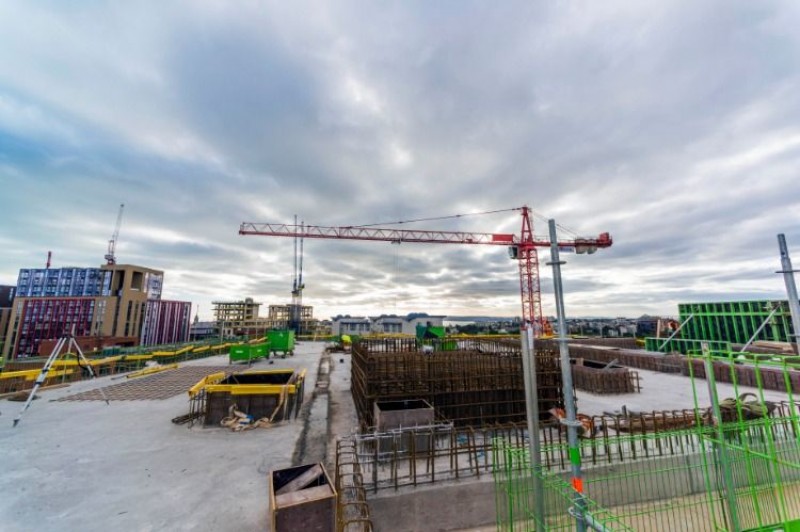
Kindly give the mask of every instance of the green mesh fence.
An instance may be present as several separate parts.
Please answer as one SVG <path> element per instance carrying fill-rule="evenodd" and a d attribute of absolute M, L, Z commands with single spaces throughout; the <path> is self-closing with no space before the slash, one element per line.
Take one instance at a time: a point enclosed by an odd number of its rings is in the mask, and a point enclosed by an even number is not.
<path fill-rule="evenodd" d="M 744 387 L 736 381 L 738 364 L 728 357 L 689 355 L 700 363 L 688 367 L 704 369 L 700 373 L 691 368 L 688 383 L 694 395 L 694 425 L 680 430 L 655 430 L 641 434 L 625 434 L 607 430 L 604 436 L 581 439 L 580 444 L 584 464 L 583 489 L 589 530 L 774 531 L 800 530 L 800 412 L 794 393 L 800 382 L 797 359 L 757 358 L 746 363 L 754 367 L 755 386 Z M 575 493 L 570 482 L 569 464 L 552 458 L 567 454 L 567 442 L 545 442 L 542 447 L 541 471 L 533 473 L 526 445 L 495 437 L 492 450 L 496 488 L 497 522 L 498 530 L 557 530 L 575 528 Z M 785 384 L 783 393 L 764 389 L 762 375 L 774 375 L 777 369 Z M 733 392 L 718 393 L 716 377 L 727 370 Z M 537 484 L 542 493 L 537 500 Z"/>

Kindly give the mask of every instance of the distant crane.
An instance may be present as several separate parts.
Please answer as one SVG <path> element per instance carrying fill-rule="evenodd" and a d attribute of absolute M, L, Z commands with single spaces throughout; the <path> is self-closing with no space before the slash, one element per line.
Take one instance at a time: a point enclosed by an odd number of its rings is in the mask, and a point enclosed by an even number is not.
<path fill-rule="evenodd" d="M 47 269 L 51 268 L 52 251 L 48 251 L 47 255 L 46 268 Z"/>
<path fill-rule="evenodd" d="M 115 250 L 120 231 L 124 207 L 124 204 L 120 204 L 114 232 L 112 236 L 108 243 L 108 249 L 107 253 L 104 258 L 106 259 L 108 265 L 112 265 L 116 264 Z"/>
<path fill-rule="evenodd" d="M 300 226 L 297 225 L 297 217 L 295 214 L 295 222 L 294 227 L 300 230 L 294 236 L 294 273 L 292 289 L 292 301 L 290 307 L 290 321 L 289 326 L 298 336 L 301 332 L 302 312 L 302 293 L 305 287 L 303 280 L 303 246 L 304 240 L 302 235 L 304 224 L 302 221 Z M 299 254 L 298 251 L 298 242 L 299 244 Z"/>
<path fill-rule="evenodd" d="M 522 309 L 522 329 L 532 328 L 537 336 L 551 333 L 550 325 L 542 314 L 537 247 L 550 247 L 549 239 L 534 236 L 529 207 L 524 206 L 508 210 L 521 212 L 522 222 L 520 235 L 507 234 L 420 230 L 405 230 L 375 227 L 371 225 L 330 227 L 296 224 L 241 223 L 239 235 L 275 236 L 280 237 L 308 238 L 381 241 L 399 244 L 403 242 L 505 246 L 509 247 L 509 256 L 518 261 L 519 266 Z M 559 246 L 580 253 L 593 253 L 598 249 L 612 246 L 612 239 L 609 233 L 602 233 L 596 238 L 577 238 L 557 242 Z M 462 215 L 442 217 L 425 219 L 429 220 L 461 217 Z"/>

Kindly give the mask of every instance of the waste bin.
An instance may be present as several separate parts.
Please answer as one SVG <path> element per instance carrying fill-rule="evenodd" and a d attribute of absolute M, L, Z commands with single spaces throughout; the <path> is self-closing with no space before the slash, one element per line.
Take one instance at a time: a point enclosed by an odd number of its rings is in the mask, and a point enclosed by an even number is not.
<path fill-rule="evenodd" d="M 229 352 L 229 362 L 231 363 L 239 361 L 249 361 L 251 354 L 251 349 L 250 345 L 246 344 L 240 344 L 238 345 L 231 345 Z"/>
<path fill-rule="evenodd" d="M 269 344 L 269 349 L 271 353 L 281 352 L 284 358 L 287 354 L 292 355 L 294 354 L 295 339 L 295 333 L 293 330 L 283 329 L 277 329 L 275 330 L 271 330 L 267 333 Z"/>

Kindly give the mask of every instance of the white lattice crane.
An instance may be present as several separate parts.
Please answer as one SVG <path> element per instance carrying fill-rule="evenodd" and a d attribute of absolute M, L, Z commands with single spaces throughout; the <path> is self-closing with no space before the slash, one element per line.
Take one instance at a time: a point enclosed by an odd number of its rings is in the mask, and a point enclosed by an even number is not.
<path fill-rule="evenodd" d="M 115 250 L 120 231 L 124 207 L 124 204 L 120 204 L 114 232 L 111 238 L 108 243 L 108 248 L 107 253 L 104 258 L 106 259 L 108 265 L 116 264 Z"/>

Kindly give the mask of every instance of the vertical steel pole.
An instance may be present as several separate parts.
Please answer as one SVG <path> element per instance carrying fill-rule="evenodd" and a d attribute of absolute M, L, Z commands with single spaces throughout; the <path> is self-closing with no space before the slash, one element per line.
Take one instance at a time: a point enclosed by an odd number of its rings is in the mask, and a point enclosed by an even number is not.
<path fill-rule="evenodd" d="M 794 340 L 797 346 L 798 354 L 800 354 L 800 303 L 798 300 L 798 294 L 791 262 L 784 234 L 778 234 L 778 240 L 781 257 L 781 265 L 785 283 L 788 297 L 794 335 Z"/>
<path fill-rule="evenodd" d="M 560 261 L 555 221 L 551 218 L 548 222 L 549 226 L 551 257 L 550 265 L 553 269 L 553 278 L 558 325 L 558 338 L 564 400 L 565 404 L 569 454 L 572 471 L 572 485 L 575 492 L 574 496 L 576 523 L 576 529 L 580 532 L 584 532 L 586 528 L 584 517 L 586 510 L 586 503 L 583 493 L 583 488 L 580 451 L 578 439 L 578 426 L 570 359 L 566 326 L 561 273 L 561 264 L 565 263 Z"/>
<path fill-rule="evenodd" d="M 534 518 L 537 530 L 544 527 L 545 522 L 544 507 L 544 493 L 541 460 L 541 447 L 540 443 L 538 390 L 536 356 L 534 346 L 533 323 L 524 323 L 520 332 L 524 378 L 530 461 L 533 478 Z"/>
<path fill-rule="evenodd" d="M 707 342 L 702 342 L 701 346 L 706 379 L 713 417 L 716 425 L 716 435 L 717 441 L 712 442 L 716 452 L 722 473 L 722 481 L 725 487 L 725 498 L 732 532 L 739 532 L 741 528 L 738 514 L 736 496 L 728 450 L 724 442 L 725 436 L 721 411 L 716 391 L 716 384 L 713 364 Z"/>

